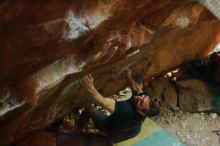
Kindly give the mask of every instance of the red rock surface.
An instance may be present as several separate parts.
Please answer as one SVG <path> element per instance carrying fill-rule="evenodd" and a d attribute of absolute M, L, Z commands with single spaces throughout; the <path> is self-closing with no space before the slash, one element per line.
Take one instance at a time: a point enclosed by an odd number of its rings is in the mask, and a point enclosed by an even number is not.
<path fill-rule="evenodd" d="M 104 1 L 100 0 L 92 1 L 87 0 L 65 1 L 53 0 L 45 1 L 41 0 L 35 1 L 26 0 L 20 1 L 13 1 L 5 0 L 0 3 L 0 66 L 1 70 L 0 75 L 0 102 L 1 106 L 0 119 L 0 144 L 7 145 L 20 140 L 32 133 L 44 128 L 60 117 L 69 112 L 72 108 L 77 106 L 90 99 L 81 85 L 81 79 L 85 74 L 92 73 L 96 80 L 95 83 L 100 92 L 107 96 L 115 93 L 125 87 L 127 83 L 123 73 L 124 69 L 129 65 L 134 71 L 134 73 L 140 73 L 145 76 L 146 82 L 155 77 L 182 64 L 184 61 L 206 56 L 215 46 L 220 40 L 220 22 L 201 5 L 196 2 L 191 1 L 161 0 L 143 0 L 137 1 L 129 0 L 119 0 Z"/>

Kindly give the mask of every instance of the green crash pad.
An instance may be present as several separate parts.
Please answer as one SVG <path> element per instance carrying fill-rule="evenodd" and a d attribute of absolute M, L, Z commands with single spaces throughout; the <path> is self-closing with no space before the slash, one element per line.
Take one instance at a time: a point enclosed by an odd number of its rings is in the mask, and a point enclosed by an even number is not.
<path fill-rule="evenodd" d="M 150 119 L 146 119 L 142 127 L 140 134 L 133 138 L 126 141 L 119 143 L 113 145 L 116 146 L 186 146 L 186 145 L 182 143 L 177 139 L 172 136 L 163 129 L 158 125 L 151 120 Z"/>

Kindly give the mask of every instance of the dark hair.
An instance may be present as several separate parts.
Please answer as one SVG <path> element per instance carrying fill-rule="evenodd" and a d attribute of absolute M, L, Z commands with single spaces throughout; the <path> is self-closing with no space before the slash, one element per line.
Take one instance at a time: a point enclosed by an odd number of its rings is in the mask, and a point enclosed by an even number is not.
<path fill-rule="evenodd" d="M 146 117 L 151 117 L 155 116 L 159 114 L 161 110 L 161 104 L 160 100 L 155 97 L 150 97 L 150 109 L 148 110 L 144 109 L 146 110 L 143 110 L 144 113 Z"/>

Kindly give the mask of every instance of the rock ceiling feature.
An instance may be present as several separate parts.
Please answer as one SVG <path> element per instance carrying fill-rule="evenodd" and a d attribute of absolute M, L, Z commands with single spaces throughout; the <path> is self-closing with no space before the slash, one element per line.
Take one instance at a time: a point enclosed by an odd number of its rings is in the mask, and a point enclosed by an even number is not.
<path fill-rule="evenodd" d="M 191 0 L 177 1 L 179 0 L 141 0 L 137 1 L 133 0 L 112 0 L 108 1 L 98 0 L 93 1 L 87 0 L 63 1 L 55 0 L 45 1 L 41 0 L 35 1 L 26 0 L 20 1 L 13 1 L 5 0 L 0 2 L 0 66 L 1 70 L 0 75 L 0 143 L 3 145 L 9 145 L 23 140 L 28 135 L 40 130 L 46 127 L 69 112 L 75 107 L 81 105 L 86 102 L 90 101 L 87 94 L 81 84 L 81 78 L 91 72 L 95 79 L 95 83 L 98 89 L 106 96 L 114 94 L 125 87 L 127 83 L 123 73 L 128 66 L 136 73 L 143 75 L 146 82 L 178 67 L 186 61 L 201 58 L 206 58 L 208 54 L 220 41 L 220 21 L 210 12 L 198 2 Z"/>

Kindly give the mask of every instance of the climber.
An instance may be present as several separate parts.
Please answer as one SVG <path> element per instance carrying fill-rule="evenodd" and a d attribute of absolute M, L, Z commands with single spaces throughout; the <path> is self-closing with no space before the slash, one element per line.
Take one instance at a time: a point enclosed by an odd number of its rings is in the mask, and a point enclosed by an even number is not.
<path fill-rule="evenodd" d="M 128 139 L 136 136 L 140 132 L 142 123 L 146 117 L 151 117 L 159 114 L 160 110 L 160 101 L 156 98 L 151 97 L 142 91 L 142 85 L 136 82 L 132 77 L 132 73 L 129 68 L 127 71 L 127 77 L 133 91 L 132 97 L 127 100 L 123 101 L 116 101 L 110 98 L 106 98 L 98 92 L 94 86 L 93 82 L 94 78 L 90 75 L 84 77 L 84 85 L 87 90 L 98 103 L 109 111 L 112 115 L 108 116 L 97 110 L 90 111 L 91 116 L 94 123 L 94 127 L 105 133 L 111 139 L 113 143 L 117 143 Z"/>

